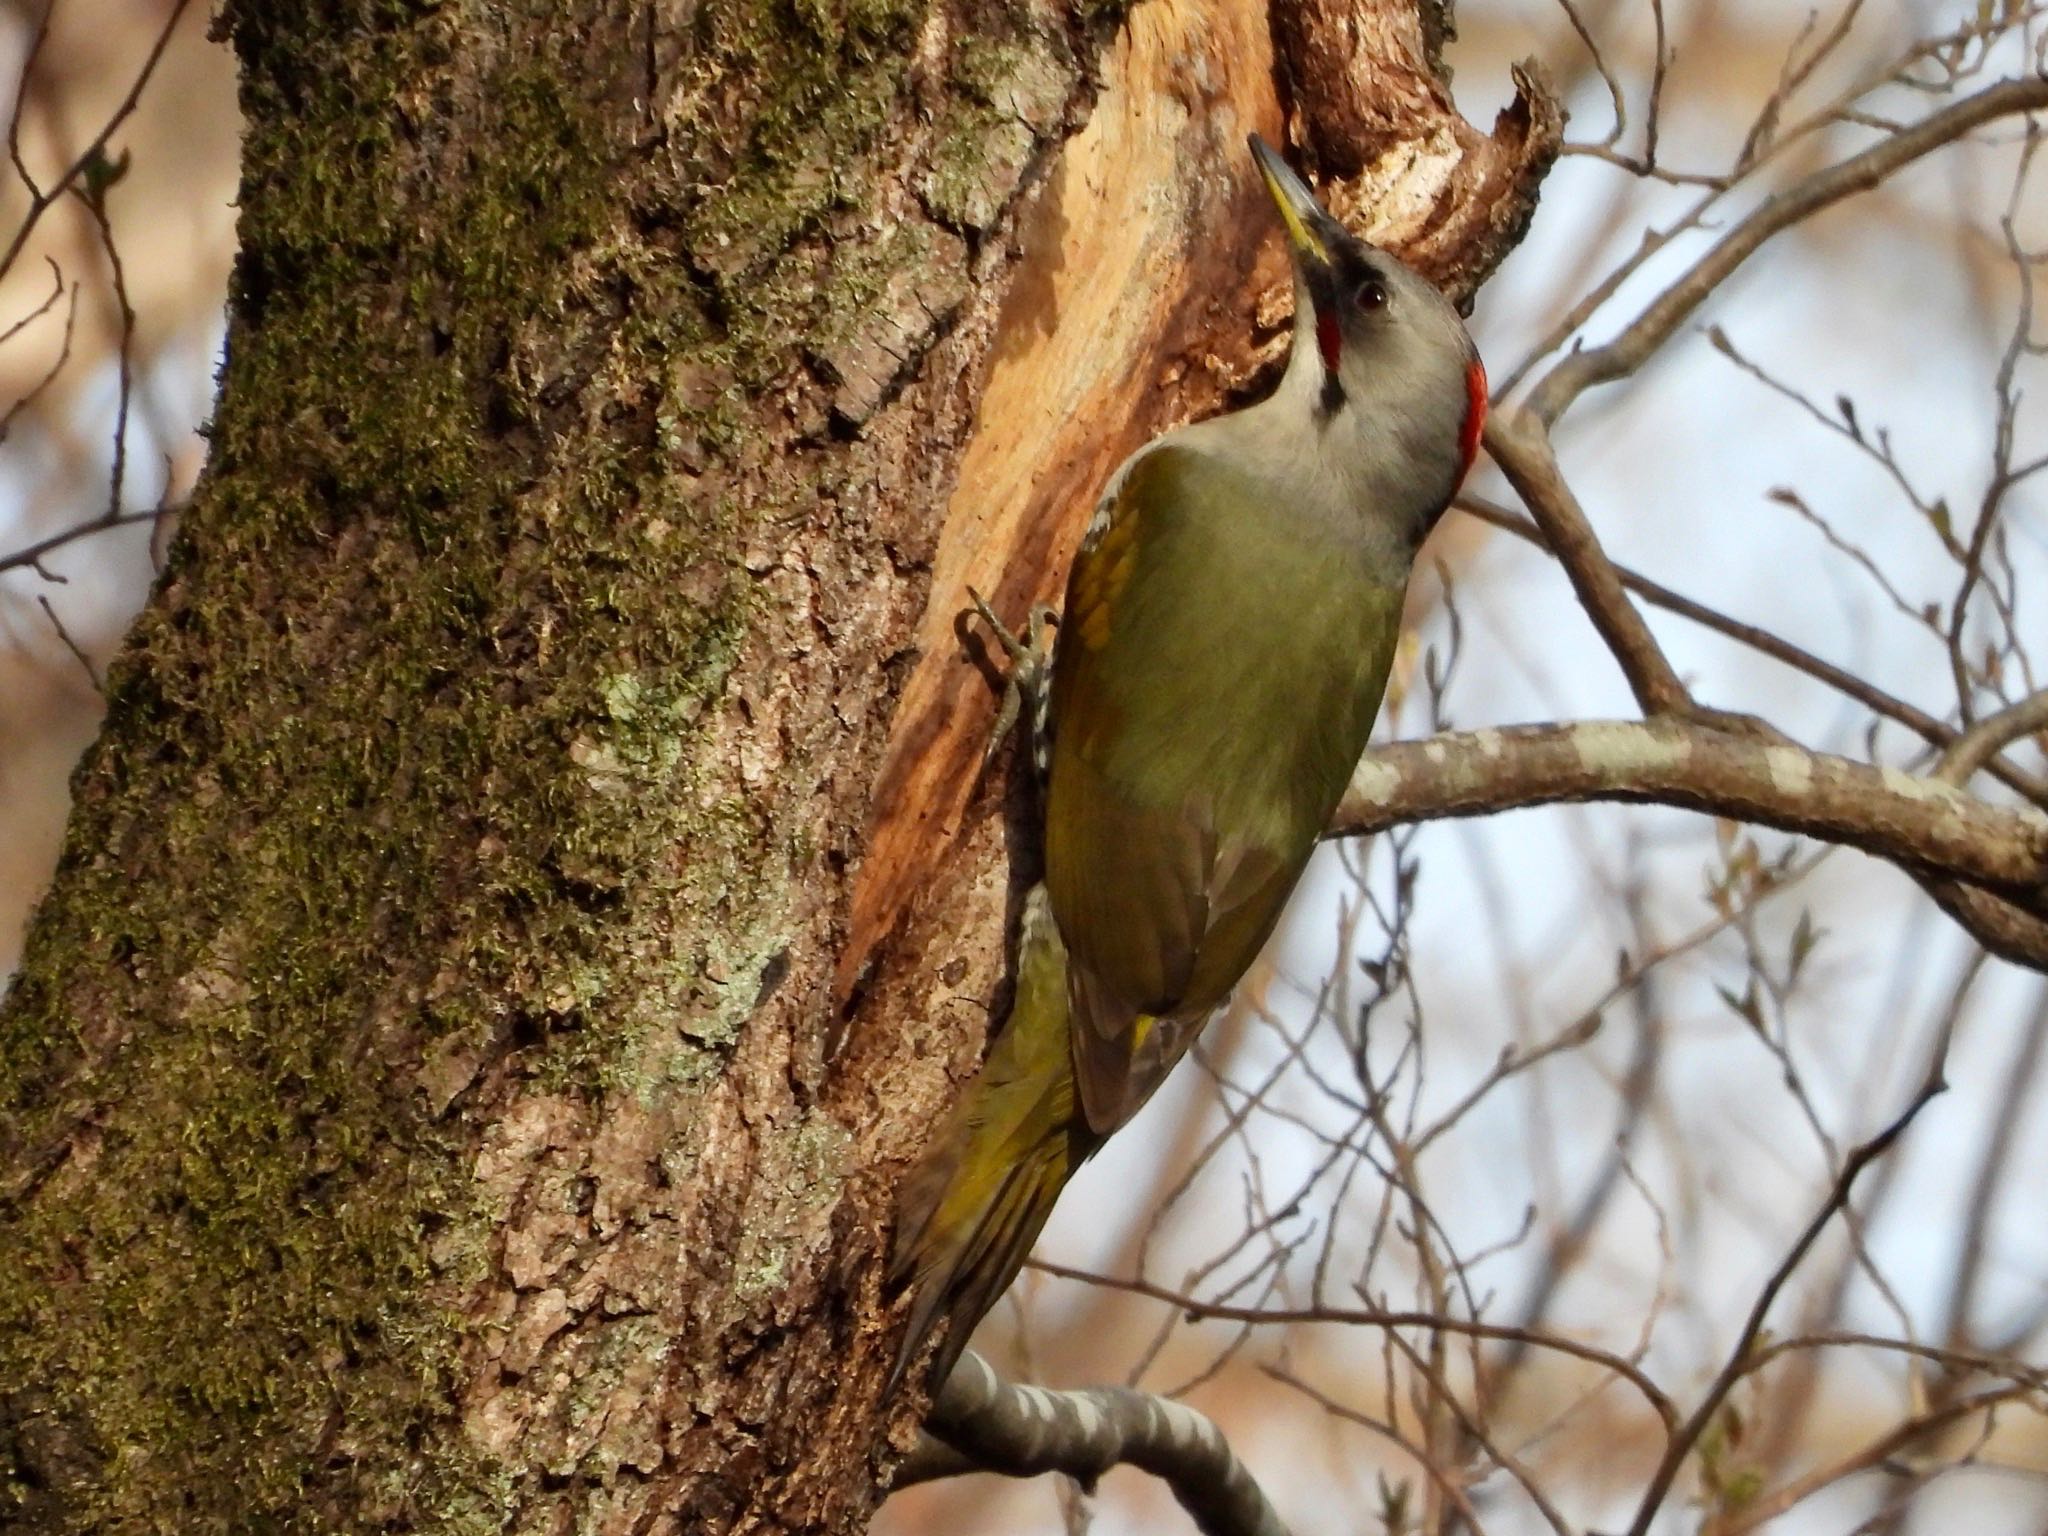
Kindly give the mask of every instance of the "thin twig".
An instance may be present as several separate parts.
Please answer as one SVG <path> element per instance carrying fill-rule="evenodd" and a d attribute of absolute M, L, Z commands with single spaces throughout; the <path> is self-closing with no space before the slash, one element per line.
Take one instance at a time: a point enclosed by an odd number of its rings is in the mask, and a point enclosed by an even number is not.
<path fill-rule="evenodd" d="M 1654 61 L 1646 109 L 1643 158 L 1647 167 L 1656 168 L 1663 93 L 1670 63 L 1670 51 L 1663 0 L 1650 0 L 1654 31 Z"/>
<path fill-rule="evenodd" d="M 56 611 L 47 594 L 38 592 L 35 599 L 46 615 L 60 640 L 84 670 L 96 693 L 104 693 L 102 681 L 93 663 Z"/>
<path fill-rule="evenodd" d="M 1942 1336 L 1948 1349 L 1961 1349 L 1973 1336 L 1972 1323 L 1983 1269 L 1990 1251 L 1989 1228 L 2000 1191 L 2008 1187 L 2012 1154 L 2035 1090 L 2044 1050 L 2048 1050 L 2048 989 L 2042 990 L 1999 1090 L 1997 1108 L 1988 1118 L 1989 1132 L 1979 1160 L 1971 1194 L 1964 1208 L 1964 1229 L 1957 1247 L 1957 1263 L 1949 1294 Z"/>
<path fill-rule="evenodd" d="M 1417 1444 L 1399 1428 L 1391 1415 L 1384 1419 L 1376 1418 L 1343 1404 L 1290 1372 L 1269 1365 L 1262 1368 L 1267 1376 L 1301 1394 L 1333 1417 L 1356 1424 L 1382 1437 L 1414 1459 L 1435 1491 L 1454 1509 L 1476 1536 L 1484 1536 L 1485 1527 L 1469 1497 L 1424 1446 Z M 1426 1518 L 1418 1528 L 1428 1532 L 1433 1527 Z"/>
<path fill-rule="evenodd" d="M 64 325 L 57 354 L 44 374 L 21 396 L 0 413 L 0 443 L 5 441 L 18 415 L 35 401 L 54 381 L 69 362 L 74 338 L 78 304 L 79 285 L 74 283 L 70 290 Z"/>
<path fill-rule="evenodd" d="M 1558 362 L 1530 394 L 1525 408 L 1543 425 L 1553 424 L 1586 389 L 1627 377 L 1639 368 L 1742 263 L 1773 236 L 1848 196 L 1872 189 L 1911 162 L 1998 118 L 2048 106 L 2048 77 L 2005 80 L 1933 114 L 1918 123 L 1766 200 L 1726 235 L 1607 345 L 1575 352 Z"/>
<path fill-rule="evenodd" d="M 1615 74 L 1608 64 L 1591 30 L 1572 0 L 1557 0 L 1570 26 L 1583 46 L 1608 93 L 1613 119 L 1610 129 L 1598 145 L 1586 148 L 1610 149 L 1621 139 L 1627 127 L 1627 110 L 1625 94 Z"/>
<path fill-rule="evenodd" d="M 1029 1266 L 1045 1274 L 1142 1296 L 1173 1306 L 1191 1319 L 1246 1322 L 1268 1325 L 1333 1325 L 1383 1329 L 1414 1328 L 1485 1340 L 1516 1342 L 1576 1358 L 1610 1371 L 1633 1386 L 1669 1431 L 1675 1431 L 1680 1423 L 1675 1404 L 1640 1368 L 1624 1357 L 1568 1336 L 1416 1310 L 1320 1307 L 1287 1309 L 1217 1305 L 1143 1280 L 1112 1277 L 1035 1258 Z"/>
<path fill-rule="evenodd" d="M 54 551 L 78 540 L 116 528 L 140 524 L 158 524 L 183 509 L 183 503 L 171 503 L 148 509 L 124 513 L 114 518 L 100 516 L 50 535 L 32 544 L 0 556 L 0 572 L 24 568 L 34 569 L 47 580 L 63 584 L 67 579 L 41 565 L 43 558 Z"/>
<path fill-rule="evenodd" d="M 75 196 L 85 206 L 97 232 L 111 272 L 111 288 L 118 319 L 116 415 L 113 432 L 106 521 L 121 516 L 127 457 L 127 432 L 133 396 L 133 347 L 137 318 L 128 293 L 125 270 L 105 202 L 112 182 L 103 183 L 88 175 L 86 186 L 71 188 Z"/>
<path fill-rule="evenodd" d="M 30 193 L 30 203 L 19 226 L 0 255 L 0 280 L 10 272 L 43 215 L 85 174 L 87 168 L 100 160 L 115 133 L 134 112 L 191 0 L 175 0 L 172 9 L 129 89 L 88 144 L 48 188 L 40 187 L 29 174 L 19 148 L 19 104 L 28 98 L 28 80 L 47 32 L 52 3 L 45 11 L 24 66 L 17 96 L 17 108 L 9 127 L 9 151 L 16 170 Z"/>
<path fill-rule="evenodd" d="M 1395 1331 L 1389 1330 L 1389 1337 L 1414 1369 L 1427 1382 L 1432 1399 L 1443 1404 L 1457 1421 L 1460 1431 L 1496 1465 L 1514 1479 L 1557 1536 L 1572 1536 L 1570 1526 L 1519 1457 L 1494 1441 L 1476 1415 L 1467 1410 L 1444 1375 L 1439 1359 L 1425 1355 Z"/>
<path fill-rule="evenodd" d="M 1824 1230 L 1846 1208 L 1859 1175 L 1892 1148 L 1929 1102 L 1945 1090 L 1946 1043 L 1935 1052 L 1925 1078 L 1904 1110 L 1879 1133 L 1850 1152 L 1825 1201 L 1759 1291 L 1724 1365 L 1684 1426 L 1671 1438 L 1642 1498 L 1627 1536 L 1645 1536 L 1686 1459 L 1690 1456 L 1728 1396 L 1749 1369 L 1749 1359 L 1774 1302 Z"/>
<path fill-rule="evenodd" d="M 64 294 L 65 286 L 62 270 L 54 258 L 45 257 L 53 275 L 53 290 L 42 302 L 0 333 L 0 345 L 4 345 L 36 320 L 49 311 Z"/>
<path fill-rule="evenodd" d="M 2004 1403 L 2029 1397 L 2039 1389 L 2031 1385 L 2016 1384 L 1990 1389 L 1903 1420 L 1857 1451 L 1816 1468 L 1783 1487 L 1755 1499 L 1713 1527 L 1720 1536 L 1737 1536 L 1780 1516 L 1816 1493 L 1847 1477 L 1889 1463 L 1916 1442 L 1978 1413 L 1988 1413 Z"/>

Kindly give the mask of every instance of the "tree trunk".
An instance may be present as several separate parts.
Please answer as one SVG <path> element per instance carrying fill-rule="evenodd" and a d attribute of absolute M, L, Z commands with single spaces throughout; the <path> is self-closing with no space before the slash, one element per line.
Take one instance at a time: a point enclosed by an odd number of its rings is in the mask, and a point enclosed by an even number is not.
<path fill-rule="evenodd" d="M 1303 42 L 1246 3 L 1154 0 L 1122 20 L 1112 6 L 867 0 L 277 7 L 229 0 L 248 131 L 228 352 L 209 468 L 157 592 L 109 680 L 107 728 L 79 771 L 67 847 L 0 1027 L 0 1526 L 29 1532 L 858 1530 L 917 1405 L 879 1401 L 894 1335 L 879 1279 L 893 1183 L 977 1053 L 1001 984 L 1006 867 L 995 799 L 973 793 L 991 695 L 952 631 L 966 580 L 1014 615 L 1055 591 L 1101 474 L 1147 434 L 1244 389 L 1282 333 L 1281 254 L 1241 151 L 1247 130 L 1281 135 L 1276 79 L 1311 80 Z M 1468 287 L 1512 238 L 1556 129 L 1541 109 L 1481 137 L 1450 115 L 1410 5 L 1362 6 L 1402 50 L 1352 64 L 1391 125 L 1365 156 L 1394 240 Z"/>

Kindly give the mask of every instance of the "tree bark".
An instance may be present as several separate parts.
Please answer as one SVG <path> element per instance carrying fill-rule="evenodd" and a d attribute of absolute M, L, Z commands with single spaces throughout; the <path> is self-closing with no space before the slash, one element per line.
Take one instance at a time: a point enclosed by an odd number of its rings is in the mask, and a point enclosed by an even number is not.
<path fill-rule="evenodd" d="M 1245 390 L 1282 336 L 1281 259 L 1240 148 L 1247 130 L 1281 133 L 1273 31 L 1256 6 L 1156 0 L 1141 8 L 910 1 L 268 5 L 228 0 L 248 131 L 229 340 L 209 468 L 151 604 L 109 678 L 107 728 L 80 768 L 65 856 L 0 1019 L 0 1526 L 33 1532 L 857 1530 L 917 1405 L 879 1401 L 894 1338 L 879 1278 L 893 1183 L 977 1053 L 1001 986 L 1006 867 L 996 798 L 975 792 L 988 687 L 952 634 L 962 581 L 980 580 L 1007 611 L 1054 592 L 1102 472 L 1150 433 Z M 1380 206 L 1412 221 L 1384 231 L 1470 286 L 1523 221 L 1557 127 L 1539 95 L 1491 138 L 1447 133 L 1442 91 L 1403 96 L 1381 154 L 1451 142 Z M 1373 4 L 1394 22 L 1410 73 L 1430 68 L 1412 6 Z"/>

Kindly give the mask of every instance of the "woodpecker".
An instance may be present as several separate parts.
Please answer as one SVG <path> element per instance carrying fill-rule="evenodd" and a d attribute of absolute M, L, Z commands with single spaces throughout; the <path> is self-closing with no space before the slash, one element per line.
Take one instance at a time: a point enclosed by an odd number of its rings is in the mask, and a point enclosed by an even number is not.
<path fill-rule="evenodd" d="M 1134 452 L 1108 480 L 1070 575 L 1042 723 L 1044 879 L 1024 899 L 1012 1006 L 981 1071 L 900 1193 L 891 1278 L 913 1298 L 895 1375 L 900 1379 L 934 1325 L 948 1324 L 929 1378 L 941 1384 L 978 1320 L 1014 1278 L 1068 1179 L 1156 1090 L 1269 938 L 1364 749 L 1384 691 L 1415 551 L 1454 495 L 1475 456 L 1488 396 L 1484 371 L 1457 311 L 1429 281 L 1340 225 L 1272 148 L 1254 135 L 1250 146 L 1289 239 L 1296 305 L 1290 357 L 1275 391 L 1260 404 L 1163 434 Z"/>

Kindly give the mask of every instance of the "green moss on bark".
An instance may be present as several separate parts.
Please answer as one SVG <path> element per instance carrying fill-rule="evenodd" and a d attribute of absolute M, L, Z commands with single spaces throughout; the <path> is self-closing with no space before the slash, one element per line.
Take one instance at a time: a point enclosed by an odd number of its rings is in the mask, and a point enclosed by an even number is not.
<path fill-rule="evenodd" d="M 520 1475 L 450 1432 L 478 1329 L 459 1303 L 487 1278 L 502 1209 L 479 1195 L 467 1105 L 505 1082 L 586 1102 L 686 1103 L 713 1082 L 783 960 L 793 891 L 816 856 L 800 807 L 735 772 L 717 721 L 768 602 L 742 553 L 840 486 L 832 454 L 792 454 L 774 402 L 814 358 L 858 335 L 893 270 L 928 248 L 926 231 L 876 217 L 926 8 L 906 0 L 716 0 L 695 14 L 662 102 L 631 100 L 638 11 L 577 27 L 534 0 L 527 17 L 424 4 L 229 5 L 249 127 L 229 356 L 207 477 L 150 611 L 110 676 L 107 731 L 82 768 L 65 864 L 0 1021 L 0 1144 L 28 1173 L 0 1186 L 0 1382 L 31 1384 L 55 1448 L 0 1447 L 0 1523 L 55 1530 L 500 1529 Z M 844 1132 L 804 1114 L 750 1207 L 730 1316 L 780 1287 L 802 1235 L 837 1200 Z M 975 157 L 1003 91 L 1060 77 L 1008 24 L 959 68 L 979 84 L 950 133 L 931 200 L 946 222 L 984 222 L 1024 149 L 1000 133 Z M 616 44 L 620 81 L 594 78 L 588 62 Z M 663 1151 L 684 1178 L 699 1150 L 687 1140 Z M 654 1345 L 618 1335 L 620 1369 Z"/>

